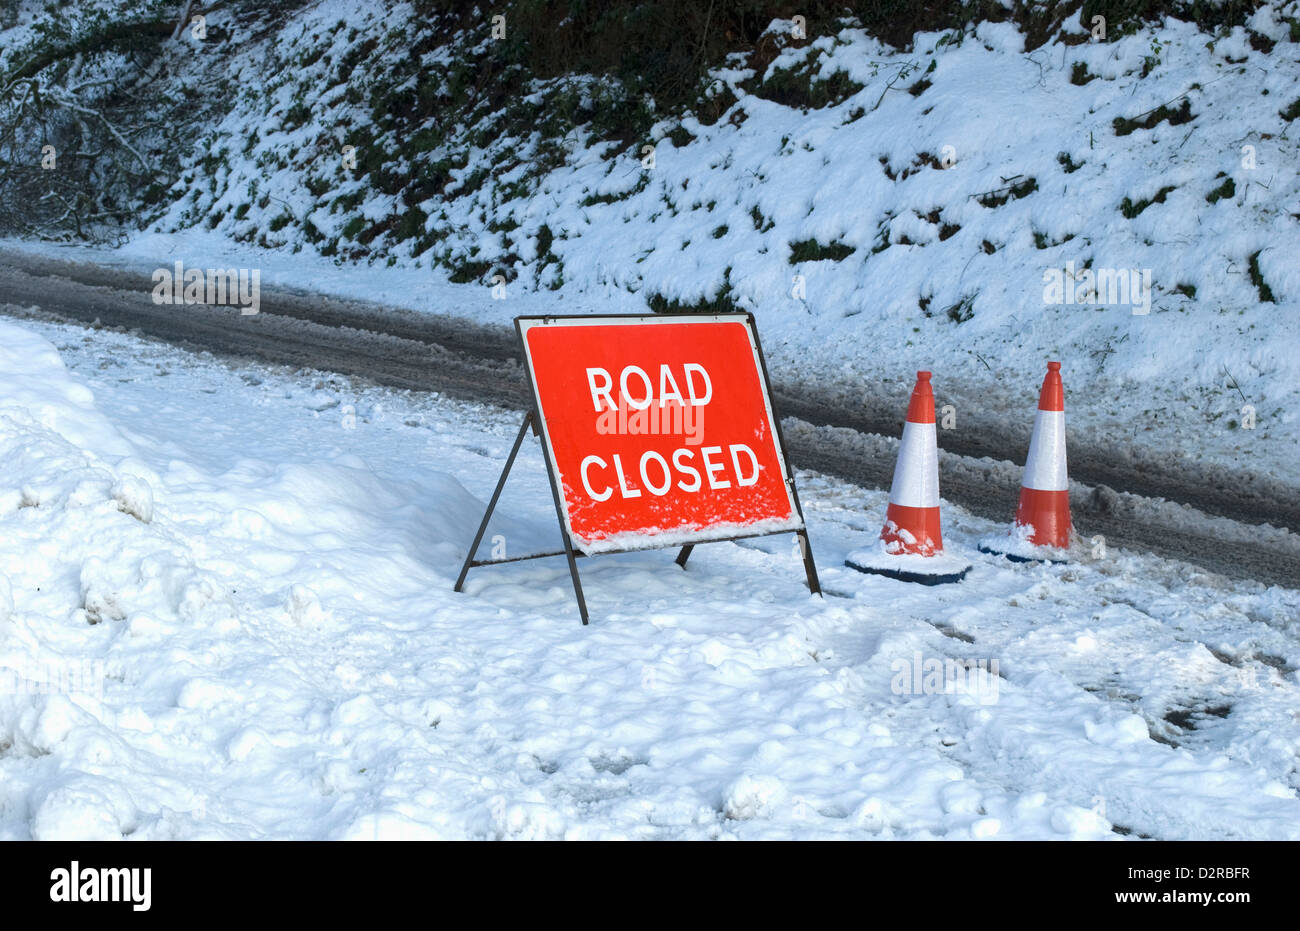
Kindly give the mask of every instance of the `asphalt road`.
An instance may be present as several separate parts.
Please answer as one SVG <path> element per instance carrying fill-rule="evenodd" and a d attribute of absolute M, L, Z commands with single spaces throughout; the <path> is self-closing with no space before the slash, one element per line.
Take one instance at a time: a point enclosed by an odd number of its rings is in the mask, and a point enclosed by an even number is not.
<path fill-rule="evenodd" d="M 27 309 L 12 312 L 86 324 L 120 327 L 180 346 L 229 356 L 342 373 L 392 387 L 425 391 L 522 410 L 529 402 L 514 330 L 461 319 L 291 291 L 261 288 L 261 313 L 244 317 L 233 307 L 153 305 L 151 280 L 143 274 L 0 250 L 0 303 Z M 1227 576 L 1300 588 L 1300 498 L 1293 489 L 1262 476 L 1244 484 L 1230 476 L 1164 462 L 1159 469 L 1143 468 L 1118 450 L 1070 448 L 1073 517 L 1083 535 L 1104 534 L 1108 546 L 1132 547 L 1187 561 Z M 784 419 L 787 444 L 793 464 L 871 487 L 888 487 L 894 465 L 892 450 L 878 439 L 901 433 L 903 406 L 891 397 L 875 404 L 858 386 L 796 384 L 773 369 L 774 404 Z M 1001 451 L 1027 448 L 1027 433 L 987 421 L 944 433 L 941 480 L 944 497 L 979 515 L 1001 520 L 1014 513 L 1019 487 L 1019 464 L 1001 459 Z M 1203 520 L 1201 514 L 1229 519 L 1233 526 Z M 1254 532 L 1261 523 L 1280 529 Z"/>

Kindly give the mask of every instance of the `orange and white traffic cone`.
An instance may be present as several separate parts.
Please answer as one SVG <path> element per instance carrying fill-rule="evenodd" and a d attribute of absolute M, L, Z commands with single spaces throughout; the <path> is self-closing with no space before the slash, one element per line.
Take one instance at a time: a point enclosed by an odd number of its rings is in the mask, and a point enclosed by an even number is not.
<path fill-rule="evenodd" d="M 919 371 L 909 404 L 887 508 L 886 523 L 880 534 L 890 552 L 930 556 L 943 551 L 939 505 L 937 434 L 930 371 Z"/>
<path fill-rule="evenodd" d="M 1064 394 L 1059 362 L 1049 362 L 1047 374 L 1043 382 L 1024 474 L 1015 522 L 1017 527 L 1026 528 L 1029 542 L 1037 546 L 1068 547 L 1071 527 L 1068 485 L 1065 429 Z"/>
<path fill-rule="evenodd" d="M 902 580 L 934 584 L 961 580 L 970 568 L 969 562 L 944 556 L 941 528 L 938 471 L 937 433 L 930 371 L 919 371 L 909 404 L 890 492 L 885 524 L 878 545 L 850 553 L 845 565 L 863 572 L 878 573 Z"/>
<path fill-rule="evenodd" d="M 985 539 L 978 544 L 981 551 L 1005 556 L 1014 561 L 1058 561 L 1047 548 L 1067 549 L 1070 542 L 1071 522 L 1069 504 L 1065 432 L 1064 395 L 1059 362 L 1048 362 L 1048 371 L 1043 382 L 1020 493 L 1012 534 Z"/>

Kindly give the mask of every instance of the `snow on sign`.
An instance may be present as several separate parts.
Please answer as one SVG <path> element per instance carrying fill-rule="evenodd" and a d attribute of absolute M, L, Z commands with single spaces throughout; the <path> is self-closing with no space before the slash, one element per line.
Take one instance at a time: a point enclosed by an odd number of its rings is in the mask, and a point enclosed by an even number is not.
<path fill-rule="evenodd" d="M 765 365 L 751 314 L 639 315 L 516 317 L 534 397 L 534 410 L 529 416 L 542 440 L 564 542 L 584 624 L 586 610 L 573 556 L 681 545 L 677 563 L 683 567 L 695 543 L 786 532 L 799 535 L 810 590 L 820 591 L 801 511 L 771 403 Z M 471 566 L 488 563 L 473 559 L 496 500 L 495 496 L 456 587 Z M 527 419 L 505 468 L 508 472 L 529 423 Z"/>

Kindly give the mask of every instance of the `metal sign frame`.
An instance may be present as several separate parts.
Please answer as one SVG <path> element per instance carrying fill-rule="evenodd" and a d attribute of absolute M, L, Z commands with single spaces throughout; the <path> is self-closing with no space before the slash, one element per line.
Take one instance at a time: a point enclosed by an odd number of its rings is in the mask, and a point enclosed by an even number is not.
<path fill-rule="evenodd" d="M 769 375 L 753 315 L 747 312 L 701 315 L 691 314 L 524 315 L 514 318 L 532 393 L 532 406 L 525 416 L 454 587 L 455 592 L 461 592 L 469 570 L 475 567 L 565 555 L 583 626 L 589 624 L 589 614 L 575 559 L 587 555 L 574 546 L 550 441 L 547 435 L 539 391 L 526 340 L 526 331 L 534 326 L 559 325 L 597 325 L 614 321 L 621 324 L 722 321 L 744 323 L 756 358 L 764 402 L 773 430 L 773 437 L 784 483 L 797 518 L 797 526 L 776 530 L 702 537 L 699 541 L 683 544 L 674 562 L 684 570 L 695 545 L 706 542 L 722 542 L 794 532 L 798 539 L 810 593 L 822 595 L 804 518 L 779 419 L 774 411 Z M 475 557 L 520 449 L 530 428 L 540 439 L 564 549 L 515 557 L 479 560 Z M 601 554 L 675 547 L 676 543 L 654 544 L 652 535 L 646 545 L 601 551 Z"/>

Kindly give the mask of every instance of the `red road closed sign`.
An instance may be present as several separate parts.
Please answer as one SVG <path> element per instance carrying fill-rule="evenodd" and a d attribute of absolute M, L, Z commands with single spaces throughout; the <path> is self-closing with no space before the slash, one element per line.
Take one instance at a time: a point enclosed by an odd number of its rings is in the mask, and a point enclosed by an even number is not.
<path fill-rule="evenodd" d="M 688 316 L 520 317 L 516 321 L 524 348 L 547 454 L 567 531 L 575 546 L 588 554 L 674 545 L 804 529 L 772 410 L 766 376 L 750 314 Z"/>

